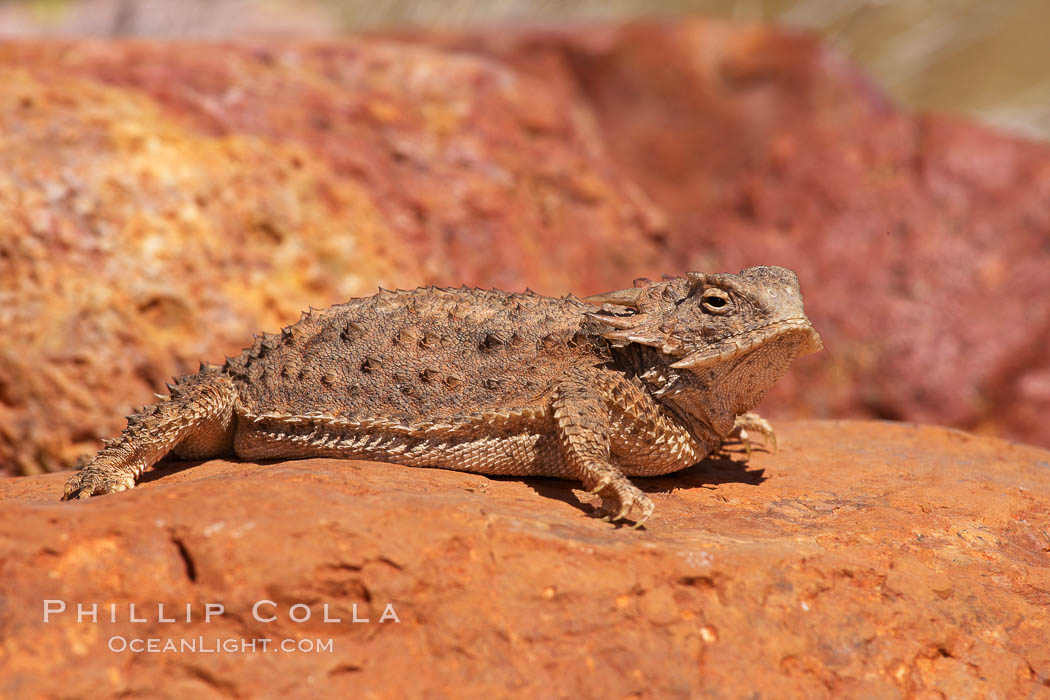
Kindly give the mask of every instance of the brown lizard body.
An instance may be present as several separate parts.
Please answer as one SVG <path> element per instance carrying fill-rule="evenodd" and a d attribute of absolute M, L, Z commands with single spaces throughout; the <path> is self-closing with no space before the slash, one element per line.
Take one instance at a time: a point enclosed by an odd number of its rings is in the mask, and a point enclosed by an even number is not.
<path fill-rule="evenodd" d="M 263 336 L 221 368 L 205 368 L 175 381 L 170 396 L 132 416 L 120 438 L 109 443 L 67 484 L 64 498 L 73 499 L 131 488 L 140 474 L 169 453 L 191 459 L 233 455 L 247 459 L 327 457 L 356 458 L 491 474 L 556 476 L 578 480 L 603 498 L 602 514 L 616 521 L 637 507 L 639 524 L 650 516 L 654 505 L 627 477 L 665 474 L 693 465 L 719 446 L 735 430 L 769 427 L 750 411 L 796 356 L 820 349 L 820 341 L 805 315 L 795 274 L 783 267 L 745 269 L 740 275 L 694 273 L 582 300 L 461 288 L 387 292 L 307 314 L 280 334 Z"/>

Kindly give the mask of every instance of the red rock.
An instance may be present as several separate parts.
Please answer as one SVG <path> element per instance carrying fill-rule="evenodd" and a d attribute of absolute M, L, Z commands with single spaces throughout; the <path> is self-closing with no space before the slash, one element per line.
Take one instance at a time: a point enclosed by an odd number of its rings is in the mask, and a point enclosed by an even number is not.
<path fill-rule="evenodd" d="M 768 405 L 799 414 L 871 416 L 955 425 L 1050 446 L 1050 275 L 1050 145 L 1028 141 L 945 116 L 909 114 L 893 107 L 859 72 L 812 35 L 696 19 L 671 24 L 648 22 L 568 30 L 424 31 L 407 34 L 415 41 L 499 58 L 587 104 L 616 163 L 668 212 L 671 227 L 665 243 L 676 268 L 735 270 L 758 264 L 781 264 L 799 272 L 810 317 L 823 335 L 827 352 L 805 360 L 771 392 Z"/>
<path fill-rule="evenodd" d="M 4 47 L 0 61 L 28 66 L 39 73 L 59 73 L 143 93 L 191 127 L 212 135 L 249 134 L 268 142 L 306 147 L 312 157 L 329 164 L 335 175 L 367 189 L 389 223 L 422 261 L 427 278 L 445 284 L 517 285 L 528 279 L 538 291 L 560 292 L 574 286 L 588 290 L 653 266 L 659 215 L 635 187 L 616 172 L 592 123 L 575 104 L 553 94 L 540 82 L 488 59 L 376 39 L 359 38 L 341 42 L 272 41 L 264 43 L 76 42 L 65 45 L 22 43 Z M 581 195 L 576 179 L 592 180 L 591 190 Z M 611 239 L 628 248 L 624 251 L 603 249 Z"/>
<path fill-rule="evenodd" d="M 202 44 L 157 42 L 4 42 L 0 47 L 0 201 L 0 335 L 0 470 L 28 473 L 66 468 L 123 427 L 123 418 L 176 375 L 196 370 L 199 360 L 216 362 L 250 344 L 252 334 L 294 321 L 309 306 L 321 307 L 374 292 L 376 285 L 409 288 L 425 283 L 468 284 L 579 294 L 626 285 L 639 274 L 657 274 L 651 205 L 610 165 L 594 128 L 572 103 L 546 92 L 541 84 L 492 61 L 373 39 L 339 43 Z"/>
<path fill-rule="evenodd" d="M 65 474 L 0 479 L 0 601 L 0 694 L 5 697 L 139 694 L 222 695 L 537 696 L 703 695 L 850 696 L 1042 697 L 1050 692 L 1050 539 L 1050 452 L 955 431 L 884 423 L 804 422 L 780 424 L 781 453 L 756 452 L 749 465 L 717 460 L 672 476 L 638 481 L 658 506 L 646 531 L 620 529 L 584 517 L 590 497 L 559 480 L 516 480 L 352 461 L 317 460 L 257 464 L 211 461 L 179 471 L 163 468 L 133 491 L 76 503 L 57 503 Z M 118 653 L 107 650 L 111 637 L 192 639 L 212 638 L 333 639 L 331 653 Z M 99 623 L 76 622 L 76 602 L 104 604 Z M 158 623 L 158 603 L 182 615 L 190 602 L 193 622 Z M 252 619 L 253 604 L 272 599 L 278 619 L 268 624 Z M 66 600 L 68 611 L 43 622 L 44 600 Z M 313 611 L 310 621 L 297 625 L 287 614 L 300 601 Z M 204 604 L 224 603 L 225 614 L 204 623 Z M 401 623 L 376 621 L 389 601 Z M 370 623 L 350 623 L 354 603 Z M 130 602 L 148 622 L 129 622 Z M 343 623 L 322 622 L 324 604 Z M 117 623 L 108 622 L 109 602 L 118 605 Z"/>
<path fill-rule="evenodd" d="M 219 360 L 246 344 L 252 333 L 293 319 L 310 304 L 370 292 L 375 281 L 416 274 L 419 268 L 391 234 L 368 192 L 350 182 L 335 181 L 326 167 L 309 159 L 303 150 L 240 136 L 213 136 L 190 131 L 144 96 L 68 75 L 17 70 L 0 60 L 0 150 L 4 164 L 0 177 L 0 334 L 0 465 L 23 473 L 68 467 L 79 454 L 96 450 L 99 439 L 117 433 L 129 408 L 147 401 L 175 374 L 195 370 L 200 359 Z"/>
<path fill-rule="evenodd" d="M 173 375 L 240 349 L 254 331 L 273 330 L 309 305 L 324 306 L 383 283 L 404 287 L 431 282 L 584 293 L 625 285 L 633 277 L 694 269 L 738 270 L 751 264 L 781 264 L 798 270 L 811 314 L 828 351 L 803 360 L 773 391 L 763 410 L 773 415 L 870 416 L 944 423 L 1050 446 L 1050 247 L 1050 148 L 942 116 L 912 115 L 893 108 L 856 70 L 810 35 L 691 20 L 550 31 L 501 30 L 310 43 L 8 42 L 0 46 L 0 90 L 6 116 L 0 152 L 16 166 L 0 191 L 0 292 L 10 301 L 0 329 L 11 341 L 0 353 L 0 466 L 24 472 L 64 468 L 121 428 L 122 416 Z M 198 209 L 198 223 L 182 219 L 183 205 Z"/>

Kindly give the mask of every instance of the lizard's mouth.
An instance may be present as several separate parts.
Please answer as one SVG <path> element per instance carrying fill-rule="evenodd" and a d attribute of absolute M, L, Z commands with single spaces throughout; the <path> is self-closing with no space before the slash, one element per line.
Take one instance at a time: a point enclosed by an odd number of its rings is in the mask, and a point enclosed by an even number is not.
<path fill-rule="evenodd" d="M 820 337 L 806 317 L 799 317 L 780 321 L 736 335 L 730 336 L 689 355 L 669 366 L 673 368 L 695 370 L 730 361 L 743 356 L 774 341 L 792 340 L 797 343 L 796 357 L 814 353 L 822 349 L 823 345 Z"/>

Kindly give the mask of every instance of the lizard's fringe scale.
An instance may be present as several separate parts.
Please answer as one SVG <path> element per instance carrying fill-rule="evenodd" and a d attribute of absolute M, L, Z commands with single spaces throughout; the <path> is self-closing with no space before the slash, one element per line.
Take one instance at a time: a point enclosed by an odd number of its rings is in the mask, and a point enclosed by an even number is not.
<path fill-rule="evenodd" d="M 288 426 L 315 425 L 358 431 L 384 432 L 412 437 L 457 436 L 476 436 L 480 428 L 492 433 L 514 429 L 525 423 L 533 423 L 550 417 L 550 409 L 546 406 L 535 406 L 499 411 L 477 412 L 463 416 L 453 422 L 418 421 L 406 424 L 395 418 L 381 417 L 350 418 L 317 412 L 308 412 L 301 415 L 273 412 L 257 414 L 247 413 L 238 416 L 239 419 L 253 424 L 276 423 Z"/>

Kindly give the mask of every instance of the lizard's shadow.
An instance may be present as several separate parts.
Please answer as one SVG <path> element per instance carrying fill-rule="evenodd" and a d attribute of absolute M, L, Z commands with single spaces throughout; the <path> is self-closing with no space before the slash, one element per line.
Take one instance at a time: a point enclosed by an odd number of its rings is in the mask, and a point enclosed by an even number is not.
<path fill-rule="evenodd" d="M 728 483 L 738 483 L 756 486 L 767 480 L 763 469 L 751 469 L 746 461 L 732 458 L 738 453 L 723 452 L 716 456 L 711 456 L 686 469 L 663 476 L 647 477 L 628 477 L 644 493 L 667 493 L 677 489 L 696 488 L 709 488 Z M 552 477 L 531 477 L 488 475 L 487 478 L 498 481 L 523 482 L 544 498 L 561 501 L 583 510 L 593 510 L 593 505 L 579 498 L 574 490 L 581 488 L 578 483 Z M 168 458 L 158 463 L 153 469 L 147 471 L 139 478 L 138 483 L 152 482 L 206 463 L 209 460 L 179 460 Z M 263 460 L 257 463 L 263 465 L 282 462 L 286 460 Z"/>
<path fill-rule="evenodd" d="M 678 489 L 697 488 L 712 488 L 721 484 L 738 483 L 757 486 L 767 479 L 762 468 L 752 469 L 743 459 L 733 459 L 736 453 L 723 453 L 703 459 L 691 467 L 668 475 L 652 477 L 628 477 L 644 493 L 667 493 Z M 573 489 L 580 489 L 579 484 L 555 478 L 526 478 L 510 476 L 489 476 L 493 480 L 522 481 L 543 497 L 564 502 L 584 510 L 591 508 L 590 504 L 581 500 Z"/>
<path fill-rule="evenodd" d="M 180 460 L 170 457 L 166 457 L 152 468 L 144 472 L 137 480 L 137 484 L 149 483 L 198 466 L 206 463 L 210 460 Z"/>
<path fill-rule="evenodd" d="M 683 488 L 711 488 L 721 484 L 736 483 L 757 486 L 767 479 L 764 468 L 751 468 L 746 460 L 733 458 L 733 454 L 723 453 L 717 456 L 711 456 L 684 470 L 662 476 L 632 479 L 641 490 L 648 493 L 657 492 L 664 493 Z"/>

